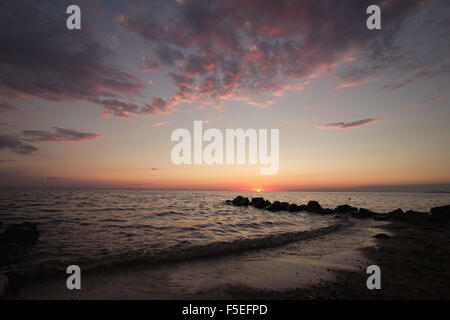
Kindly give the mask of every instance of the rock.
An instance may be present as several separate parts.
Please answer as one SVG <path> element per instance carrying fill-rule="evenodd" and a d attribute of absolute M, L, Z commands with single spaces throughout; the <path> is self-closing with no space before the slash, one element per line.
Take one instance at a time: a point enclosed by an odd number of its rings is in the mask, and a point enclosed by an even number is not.
<path fill-rule="evenodd" d="M 397 209 L 393 211 L 389 212 L 389 216 L 390 215 L 398 216 L 404 214 L 403 210 L 400 208 Z"/>
<path fill-rule="evenodd" d="M 337 213 L 349 213 L 358 211 L 358 208 L 350 206 L 351 205 L 343 204 L 345 205 L 340 205 L 333 210 Z"/>
<path fill-rule="evenodd" d="M 373 219 L 376 221 L 388 221 L 391 217 L 390 218 L 389 214 L 384 213 L 380 213 L 375 216 L 373 216 Z"/>
<path fill-rule="evenodd" d="M 376 216 L 376 213 L 364 208 L 360 208 L 357 214 L 355 215 L 359 218 L 370 218 Z"/>
<path fill-rule="evenodd" d="M 4 222 L 0 221 L 0 233 L 2 231 L 3 227 L 3 223 Z"/>
<path fill-rule="evenodd" d="M 0 298 L 2 298 L 6 293 L 7 289 L 9 285 L 9 280 L 7 276 L 0 274 Z"/>
<path fill-rule="evenodd" d="M 261 197 L 255 197 L 251 199 L 250 205 L 254 206 L 255 204 L 259 203 L 263 203 L 266 201 Z"/>
<path fill-rule="evenodd" d="M 22 274 L 14 272 L 7 272 L 3 274 L 8 278 L 9 284 L 8 289 L 8 293 L 17 294 L 20 289 L 22 286 L 25 280 L 25 276 Z"/>
<path fill-rule="evenodd" d="M 405 221 L 405 222 L 421 224 L 428 222 L 430 219 L 430 215 L 429 213 L 413 211 L 414 210 L 409 210 L 402 214 L 397 211 L 396 209 L 397 213 L 393 212 L 389 214 L 390 218 L 397 220 Z"/>
<path fill-rule="evenodd" d="M 225 204 L 232 205 L 233 203 L 233 201 L 231 200 L 227 200 L 226 199 Z"/>
<path fill-rule="evenodd" d="M 262 199 L 264 198 L 258 197 L 260 198 L 252 198 L 252 200 L 250 204 L 256 208 L 261 209 L 265 208 L 271 205 L 270 201 L 266 200 Z"/>
<path fill-rule="evenodd" d="M 266 200 L 262 199 L 264 198 L 258 197 L 260 198 L 252 198 L 252 200 L 250 204 L 256 208 L 261 209 L 262 209 L 270 205 L 270 201 Z"/>
<path fill-rule="evenodd" d="M 334 214 L 334 210 L 327 208 L 323 208 L 321 213 L 324 214 Z"/>
<path fill-rule="evenodd" d="M 3 243 L 5 244 L 0 244 L 0 265 L 6 265 L 14 263 L 20 260 L 22 256 L 22 248 L 18 245 L 14 243 Z"/>
<path fill-rule="evenodd" d="M 307 211 L 308 207 L 307 209 L 307 205 L 303 204 L 298 206 L 298 211 Z"/>
<path fill-rule="evenodd" d="M 384 233 L 379 233 L 378 235 L 377 233 L 374 237 L 378 239 L 387 239 L 391 238 L 390 236 Z"/>
<path fill-rule="evenodd" d="M 272 212 L 274 212 L 281 211 L 282 209 L 281 203 L 278 201 L 276 201 L 273 203 L 268 207 L 266 209 Z"/>
<path fill-rule="evenodd" d="M 0 243 L 15 243 L 19 245 L 28 245 L 35 244 L 39 237 L 39 232 L 35 223 L 25 222 L 24 223 L 11 225 L 0 235 Z"/>
<path fill-rule="evenodd" d="M 317 201 L 309 201 L 307 205 L 307 211 L 315 213 L 320 213 L 324 210 L 323 209 Z"/>
<path fill-rule="evenodd" d="M 264 209 L 265 210 L 269 208 L 272 204 L 269 200 L 265 200 L 265 206 L 261 209 Z"/>
<path fill-rule="evenodd" d="M 288 208 L 288 211 L 291 212 L 295 212 L 299 211 L 298 208 L 299 208 L 298 205 L 294 204 L 290 204 Z"/>
<path fill-rule="evenodd" d="M 282 210 L 287 211 L 289 210 L 289 206 L 290 204 L 286 202 L 282 202 L 281 205 Z"/>
<path fill-rule="evenodd" d="M 250 203 L 248 198 L 246 196 L 245 198 L 241 196 L 238 196 L 232 201 L 234 205 L 239 206 L 248 206 L 249 204 Z"/>
<path fill-rule="evenodd" d="M 436 207 L 432 208 L 431 211 L 432 216 L 431 217 L 431 221 L 437 223 L 447 223 L 450 219 L 450 205 L 445 205 L 447 206 Z"/>

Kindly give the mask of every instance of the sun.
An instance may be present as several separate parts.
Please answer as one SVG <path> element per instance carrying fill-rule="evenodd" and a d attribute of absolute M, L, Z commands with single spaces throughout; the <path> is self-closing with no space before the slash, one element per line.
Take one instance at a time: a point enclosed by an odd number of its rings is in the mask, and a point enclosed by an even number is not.
<path fill-rule="evenodd" d="M 254 191 L 257 191 L 255 192 L 259 193 L 263 191 L 263 188 L 255 188 Z"/>

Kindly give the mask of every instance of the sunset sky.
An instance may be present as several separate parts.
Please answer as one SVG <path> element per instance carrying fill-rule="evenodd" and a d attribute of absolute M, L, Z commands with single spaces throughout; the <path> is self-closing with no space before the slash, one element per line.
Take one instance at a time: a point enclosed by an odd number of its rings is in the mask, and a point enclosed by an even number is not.
<path fill-rule="evenodd" d="M 17 1 L 1 0 L 0 8 L 0 186 L 82 186 L 144 188 L 274 190 L 349 188 L 368 185 L 450 184 L 450 1 L 393 1 L 279 1 L 233 0 L 211 1 L 168 0 L 160 1 Z M 249 128 L 280 129 L 280 167 L 277 175 L 260 176 L 260 165 L 173 165 L 170 156 L 174 142 L 170 141 L 171 132 L 180 127 L 193 132 L 193 120 L 204 120 L 203 129 Z M 68 30 L 66 26 L 66 7 L 71 4 L 79 5 L 82 13 L 81 30 Z M 368 30 L 366 8 L 372 4 L 380 5 L 382 30 Z"/>

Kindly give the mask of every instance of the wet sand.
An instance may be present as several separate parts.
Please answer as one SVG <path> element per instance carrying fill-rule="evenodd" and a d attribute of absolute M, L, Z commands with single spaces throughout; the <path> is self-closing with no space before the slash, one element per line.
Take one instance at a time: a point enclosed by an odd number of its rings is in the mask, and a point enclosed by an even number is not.
<path fill-rule="evenodd" d="M 204 259 L 197 259 L 180 263 L 152 266 L 137 264 L 131 267 L 109 268 L 82 273 L 82 289 L 69 291 L 65 286 L 66 275 L 27 282 L 14 298 L 19 299 L 450 299 L 450 285 L 450 228 L 426 223 L 417 224 L 397 221 L 391 222 L 337 217 L 336 220 L 344 226 L 337 232 L 292 243 L 279 247 Z M 375 263 L 381 267 L 382 290 L 368 290 L 366 286 L 366 267 Z M 373 236 L 382 232 L 388 234 L 392 238 L 378 239 Z"/>

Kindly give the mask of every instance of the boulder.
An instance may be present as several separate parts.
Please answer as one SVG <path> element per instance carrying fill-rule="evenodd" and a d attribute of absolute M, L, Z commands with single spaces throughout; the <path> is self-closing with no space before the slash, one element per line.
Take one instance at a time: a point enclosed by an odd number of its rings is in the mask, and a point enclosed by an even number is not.
<path fill-rule="evenodd" d="M 252 198 L 252 202 L 251 200 L 250 205 L 254 206 L 255 208 L 262 209 L 267 207 L 271 205 L 270 201 L 266 200 L 265 201 L 262 197 L 258 197 L 256 198 Z"/>
<path fill-rule="evenodd" d="M 281 205 L 282 210 L 287 211 L 289 210 L 289 206 L 290 204 L 286 202 L 282 202 Z"/>
<path fill-rule="evenodd" d="M 437 223 L 447 223 L 450 219 L 450 205 L 445 205 L 447 206 L 436 207 L 432 208 L 431 211 L 432 216 L 431 217 L 431 221 Z"/>
<path fill-rule="evenodd" d="M 272 212 L 282 211 L 280 210 L 282 210 L 282 206 L 280 202 L 278 201 L 276 201 L 273 203 L 268 207 L 266 209 Z"/>
<path fill-rule="evenodd" d="M 35 223 L 25 222 L 24 223 L 11 225 L 0 235 L 0 243 L 15 243 L 19 245 L 28 245 L 35 244 L 39 237 L 39 232 Z"/>
<path fill-rule="evenodd" d="M 288 211 L 291 212 L 295 212 L 299 211 L 298 208 L 299 208 L 298 205 L 294 204 L 290 204 L 288 208 Z"/>
<path fill-rule="evenodd" d="M 405 213 L 403 211 L 401 208 L 399 208 L 393 211 L 389 212 L 389 215 L 395 216 L 399 216 Z"/>
<path fill-rule="evenodd" d="M 233 203 L 233 201 L 231 200 L 227 200 L 226 199 L 225 204 L 232 205 Z"/>
<path fill-rule="evenodd" d="M 255 208 L 257 204 L 261 204 L 260 205 L 265 203 L 265 200 L 261 197 L 255 197 L 254 199 L 253 197 L 250 203 L 250 205 L 255 206 Z"/>
<path fill-rule="evenodd" d="M 0 243 L 0 266 L 2 265 L 6 265 L 14 263 L 20 260 L 22 256 L 22 248 L 18 245 L 14 243 Z"/>
<path fill-rule="evenodd" d="M 8 286 L 8 293 L 15 294 L 17 294 L 23 285 L 25 281 L 25 277 L 23 274 L 15 272 L 7 272 L 3 274 L 8 278 L 9 285 Z"/>
<path fill-rule="evenodd" d="M 298 211 L 307 211 L 308 209 L 307 205 L 303 204 L 298 206 Z"/>
<path fill-rule="evenodd" d="M 364 208 L 360 208 L 357 214 L 356 213 L 356 217 L 361 218 L 369 218 L 373 217 L 377 215 L 376 213 Z"/>
<path fill-rule="evenodd" d="M 307 205 L 307 211 L 315 213 L 320 213 L 324 210 L 323 209 L 317 201 L 309 201 Z"/>
<path fill-rule="evenodd" d="M 334 214 L 334 210 L 327 208 L 323 208 L 321 213 L 324 214 Z"/>
<path fill-rule="evenodd" d="M 233 200 L 233 204 L 237 206 L 248 206 L 250 202 L 248 198 L 246 197 L 238 196 Z"/>
<path fill-rule="evenodd" d="M 345 205 L 340 205 L 337 207 L 336 207 L 334 211 L 337 213 L 349 213 L 358 211 L 358 208 L 350 206 L 351 205 L 343 204 Z"/>
<path fill-rule="evenodd" d="M 387 239 L 391 238 L 390 236 L 384 233 L 379 233 L 378 235 L 377 233 L 374 237 L 378 239 Z"/>
<path fill-rule="evenodd" d="M 2 274 L 0 274 L 0 298 L 2 298 L 6 293 L 9 283 L 8 277 Z"/>
<path fill-rule="evenodd" d="M 373 219 L 377 221 L 387 221 L 391 218 L 389 214 L 384 213 L 380 213 L 375 216 L 373 216 Z"/>

